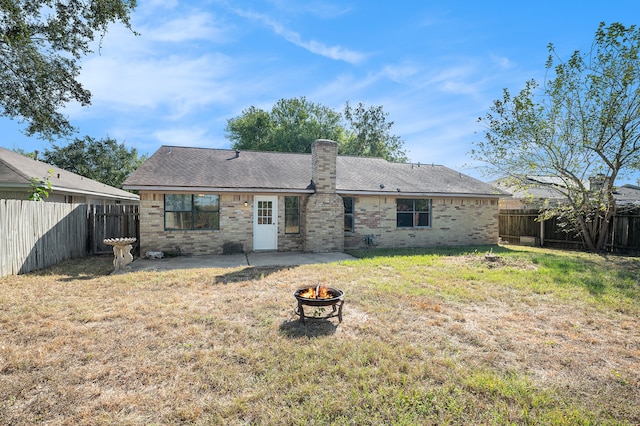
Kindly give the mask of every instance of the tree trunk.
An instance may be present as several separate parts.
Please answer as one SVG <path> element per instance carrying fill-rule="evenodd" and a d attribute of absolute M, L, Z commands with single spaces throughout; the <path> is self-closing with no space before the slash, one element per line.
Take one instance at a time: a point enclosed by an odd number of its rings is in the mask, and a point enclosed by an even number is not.
<path fill-rule="evenodd" d="M 584 215 L 579 215 L 578 220 L 579 226 L 583 241 L 588 251 L 594 252 L 597 251 L 594 241 L 594 236 L 591 229 L 586 222 Z"/>
<path fill-rule="evenodd" d="M 605 251 L 606 249 L 605 245 L 606 245 L 608 234 L 609 236 L 609 230 L 611 225 L 611 221 L 614 215 L 614 208 L 610 206 L 606 211 L 602 222 L 600 226 L 600 232 L 596 247 L 598 251 Z"/>

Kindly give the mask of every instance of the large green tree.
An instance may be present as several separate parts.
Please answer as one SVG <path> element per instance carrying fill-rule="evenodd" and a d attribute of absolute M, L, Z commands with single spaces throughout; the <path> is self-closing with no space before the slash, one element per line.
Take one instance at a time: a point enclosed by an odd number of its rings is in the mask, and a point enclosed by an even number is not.
<path fill-rule="evenodd" d="M 381 157 L 391 161 L 405 162 L 409 161 L 403 148 L 404 142 L 400 137 L 391 133 L 391 129 L 394 123 L 393 121 L 387 121 L 388 113 L 384 112 L 382 106 L 372 106 L 368 108 L 361 102 L 354 109 L 347 101 L 344 111 L 344 115 L 348 125 L 348 136 L 340 143 L 340 152 L 345 155 L 349 155 L 373 157 Z"/>
<path fill-rule="evenodd" d="M 70 135 L 75 130 L 59 109 L 69 102 L 75 101 L 84 106 L 90 103 L 91 93 L 77 81 L 80 70 L 79 60 L 92 51 L 92 43 L 96 37 L 104 36 L 110 24 L 120 22 L 130 29 L 129 16 L 136 5 L 136 0 L 0 0 L 0 115 L 26 122 L 25 134 L 36 134 L 46 139 Z"/>
<path fill-rule="evenodd" d="M 252 106 L 242 111 L 242 115 L 228 120 L 226 130 L 227 138 L 232 141 L 232 147 L 236 149 L 289 152 L 310 152 L 313 141 L 320 138 L 331 139 L 339 139 L 343 131 L 340 114 L 322 105 L 308 101 L 304 96 L 300 98 L 281 99 L 272 108 L 270 112 Z"/>
<path fill-rule="evenodd" d="M 344 113 L 344 119 L 341 113 L 320 104 L 310 102 L 304 97 L 300 98 L 280 99 L 269 112 L 253 106 L 244 110 L 240 116 L 229 119 L 225 130 L 227 138 L 231 141 L 234 149 L 307 153 L 311 151 L 311 146 L 316 139 L 330 139 L 339 142 L 339 153 L 346 155 L 382 157 L 392 161 L 406 161 L 407 157 L 402 149 L 403 141 L 397 136 L 390 133 L 394 123 L 386 120 L 388 114 L 383 111 L 382 106 L 368 107 L 361 103 L 354 109 L 347 102 Z"/>
<path fill-rule="evenodd" d="M 135 148 L 128 149 L 125 145 L 109 137 L 99 140 L 87 136 L 82 139 L 75 138 L 69 145 L 61 147 L 54 145 L 52 150 L 45 150 L 43 154 L 43 161 L 61 168 L 120 189 L 124 180 L 143 163 L 147 156 L 139 156 Z"/>
<path fill-rule="evenodd" d="M 604 250 L 616 204 L 613 196 L 615 180 L 638 169 L 640 153 L 640 31 L 634 26 L 626 27 L 620 23 L 602 24 L 597 29 L 592 47 L 587 52 L 575 51 L 566 61 L 560 58 L 553 44 L 549 45 L 550 55 L 546 65 L 549 77 L 542 86 L 532 80 L 514 97 L 505 88 L 502 99 L 495 101 L 489 113 L 481 120 L 486 128 L 484 142 L 478 142 L 472 153 L 476 159 L 485 161 L 492 174 L 517 178 L 526 174 L 552 176 L 560 180 L 555 188 L 564 195 L 565 202 L 547 211 L 545 215 L 561 217 L 569 230 L 580 234 L 587 248 L 594 251 Z"/>

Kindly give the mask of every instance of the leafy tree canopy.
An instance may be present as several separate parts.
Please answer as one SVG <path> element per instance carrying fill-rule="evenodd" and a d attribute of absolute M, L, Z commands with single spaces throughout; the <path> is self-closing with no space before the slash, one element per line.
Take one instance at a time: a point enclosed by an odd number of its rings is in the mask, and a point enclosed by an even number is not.
<path fill-rule="evenodd" d="M 232 142 L 232 147 L 236 149 L 244 149 L 268 151 L 295 152 L 310 152 L 313 141 L 320 138 L 334 139 L 339 137 L 343 130 L 340 124 L 340 115 L 327 107 L 308 101 L 303 96 L 302 98 L 282 99 L 275 104 L 270 112 L 252 106 L 248 109 L 244 110 L 241 116 L 228 120 L 226 131 L 227 136 Z"/>
<path fill-rule="evenodd" d="M 477 143 L 471 155 L 487 164 L 489 173 L 516 178 L 526 175 L 552 176 L 562 181 L 555 189 L 564 193 L 565 203 L 546 212 L 547 216 L 558 216 L 566 221 L 568 229 L 581 235 L 587 247 L 595 252 L 604 249 L 611 220 L 616 206 L 613 194 L 615 179 L 640 168 L 640 33 L 635 25 L 626 27 L 619 23 L 608 25 L 601 23 L 597 29 L 591 49 L 585 52 L 576 51 L 566 60 L 560 58 L 553 45 L 549 45 L 550 55 L 546 65 L 549 78 L 541 85 L 531 79 L 515 97 L 505 88 L 501 99 L 495 101 L 489 113 L 479 120 L 485 125 L 485 140 Z"/>
<path fill-rule="evenodd" d="M 339 142 L 339 153 L 346 155 L 382 157 L 392 161 L 407 161 L 406 153 L 402 150 L 403 141 L 398 137 L 390 133 L 393 122 L 386 122 L 387 115 L 380 106 L 367 108 L 361 103 L 354 109 L 347 103 L 345 107 L 344 115 L 320 104 L 309 102 L 305 97 L 297 98 L 279 100 L 269 112 L 252 106 L 244 110 L 240 116 L 229 119 L 225 130 L 227 138 L 232 142 L 232 148 L 263 151 L 297 152 L 306 153 L 311 152 L 311 146 L 316 139 L 330 139 Z"/>
<path fill-rule="evenodd" d="M 341 143 L 340 148 L 341 154 L 348 155 L 374 157 L 381 157 L 393 161 L 404 162 L 409 161 L 403 148 L 404 141 L 398 136 L 390 133 L 393 122 L 387 122 L 388 113 L 384 112 L 382 106 L 372 106 L 367 109 L 364 104 L 360 103 L 353 109 L 347 101 L 344 112 L 348 127 L 347 137 Z"/>
<path fill-rule="evenodd" d="M 97 35 L 103 37 L 111 23 L 120 22 L 130 29 L 129 15 L 136 5 L 136 0 L 0 0 L 0 115 L 13 119 L 19 119 L 27 124 L 25 133 L 30 136 L 36 134 L 46 139 L 70 135 L 75 131 L 67 119 L 58 110 L 72 100 L 86 107 L 90 102 L 91 94 L 77 80 L 80 71 L 79 58 L 91 52 L 91 44 Z"/>
<path fill-rule="evenodd" d="M 72 172 L 106 184 L 121 189 L 123 181 L 145 161 L 147 156 L 139 156 L 136 148 L 127 149 L 124 144 L 108 137 L 99 141 L 87 136 L 83 139 L 76 139 L 67 146 L 61 147 L 53 145 L 53 150 L 44 150 L 42 161 Z"/>

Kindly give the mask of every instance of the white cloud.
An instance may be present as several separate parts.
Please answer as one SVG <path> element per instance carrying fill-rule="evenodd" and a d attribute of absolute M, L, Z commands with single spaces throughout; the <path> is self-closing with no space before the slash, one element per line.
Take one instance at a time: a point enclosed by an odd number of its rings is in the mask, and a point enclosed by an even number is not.
<path fill-rule="evenodd" d="M 205 40 L 210 43 L 225 39 L 223 24 L 216 24 L 212 14 L 196 12 L 178 15 L 155 26 L 146 21 L 146 25 L 135 29 L 142 35 L 136 36 L 122 26 L 112 28 L 104 39 L 100 52 L 84 59 L 79 80 L 92 92 L 92 106 L 88 109 L 82 109 L 77 105 L 70 105 L 66 111 L 73 118 L 94 115 L 112 114 L 118 111 L 131 111 L 142 114 L 146 111 L 162 109 L 161 118 L 175 119 L 215 102 L 228 102 L 231 97 L 229 84 L 224 81 L 230 78 L 233 65 L 230 57 L 211 50 L 194 50 L 191 46 L 195 40 Z"/>
<path fill-rule="evenodd" d="M 153 109 L 162 106 L 167 107 L 173 117 L 179 117 L 196 108 L 204 106 L 212 102 L 230 100 L 229 88 L 221 81 L 228 73 L 229 59 L 220 53 L 193 58 L 178 56 L 170 56 L 159 60 L 135 58 L 126 62 L 112 57 L 93 57 L 84 64 L 81 80 L 92 92 L 94 105 L 108 104 L 117 109 L 124 110 L 132 110 L 140 108 Z"/>
<path fill-rule="evenodd" d="M 287 41 L 312 53 L 332 59 L 342 61 L 353 64 L 359 63 L 366 59 L 367 55 L 338 45 L 334 46 L 329 46 L 316 40 L 303 40 L 300 34 L 287 29 L 278 22 L 265 15 L 238 9 L 234 12 L 243 17 L 258 21 L 272 29 L 276 34 L 281 36 Z"/>
<path fill-rule="evenodd" d="M 342 73 L 335 77 L 329 82 L 309 88 L 309 92 L 308 98 L 334 108 L 342 110 L 344 103 L 348 100 L 358 103 L 362 98 L 362 94 L 366 92 L 366 89 L 375 84 L 380 78 L 380 74 L 370 74 L 363 76 L 350 73 Z"/>
<path fill-rule="evenodd" d="M 491 55 L 491 59 L 493 63 L 497 65 L 500 69 L 505 70 L 513 68 L 515 66 L 507 57 L 495 55 Z"/>
<path fill-rule="evenodd" d="M 153 137 L 163 145 L 165 145 L 199 147 L 210 146 L 211 142 L 210 138 L 207 135 L 207 129 L 199 127 L 193 127 L 191 128 L 176 128 L 160 130 L 153 132 Z"/>
<path fill-rule="evenodd" d="M 384 75 L 393 81 L 402 82 L 407 80 L 414 76 L 419 72 L 418 67 L 411 65 L 388 65 L 383 68 L 382 73 Z"/>
<path fill-rule="evenodd" d="M 153 13 L 157 12 L 157 9 L 173 9 L 178 6 L 178 0 L 146 0 L 136 8 L 136 12 L 141 12 L 146 14 Z"/>
<path fill-rule="evenodd" d="M 195 40 L 206 40 L 210 42 L 225 41 L 228 28 L 224 23 L 218 22 L 212 14 L 208 13 L 194 13 L 192 14 L 175 18 L 152 27 L 148 26 L 137 29 L 143 36 L 151 41 L 157 41 L 177 43 Z"/>
<path fill-rule="evenodd" d="M 349 13 L 352 9 L 341 4 L 335 4 L 332 2 L 308 0 L 297 1 L 289 0 L 270 0 L 269 3 L 273 4 L 278 10 L 290 14 L 309 14 L 323 18 L 332 18 Z"/>

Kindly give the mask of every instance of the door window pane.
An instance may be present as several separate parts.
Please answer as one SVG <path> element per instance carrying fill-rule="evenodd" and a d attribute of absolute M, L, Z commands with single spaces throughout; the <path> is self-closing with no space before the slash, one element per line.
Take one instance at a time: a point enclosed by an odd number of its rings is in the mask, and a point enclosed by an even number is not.
<path fill-rule="evenodd" d="M 269 225 L 273 223 L 272 210 L 272 201 L 258 201 L 258 224 L 265 225 Z"/>

